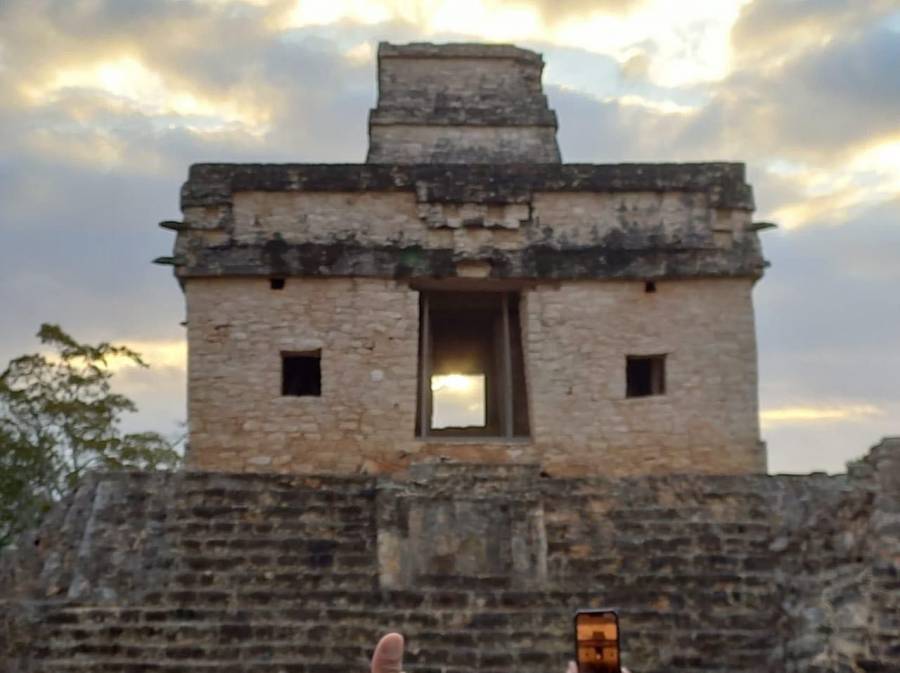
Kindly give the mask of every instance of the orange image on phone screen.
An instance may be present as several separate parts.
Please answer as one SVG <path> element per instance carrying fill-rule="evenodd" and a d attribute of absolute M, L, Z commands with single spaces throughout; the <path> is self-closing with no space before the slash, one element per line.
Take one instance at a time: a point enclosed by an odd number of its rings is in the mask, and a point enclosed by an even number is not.
<path fill-rule="evenodd" d="M 614 611 L 606 610 L 578 611 L 575 618 L 576 651 L 579 673 L 620 673 L 618 617 Z"/>

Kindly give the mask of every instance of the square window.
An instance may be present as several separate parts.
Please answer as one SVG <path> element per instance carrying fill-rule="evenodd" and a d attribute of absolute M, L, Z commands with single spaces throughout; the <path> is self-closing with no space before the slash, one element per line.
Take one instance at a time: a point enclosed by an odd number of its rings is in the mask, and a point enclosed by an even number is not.
<path fill-rule="evenodd" d="M 665 394 L 665 354 L 658 355 L 638 356 L 630 355 L 626 357 L 626 397 L 640 397 Z"/>
<path fill-rule="evenodd" d="M 321 396 L 321 351 L 302 353 L 282 353 L 282 396 Z"/>
<path fill-rule="evenodd" d="M 520 437 L 529 435 L 526 391 L 517 294 L 502 292 L 472 292 L 435 291 L 421 293 L 420 324 L 419 392 L 417 422 L 417 435 L 423 437 Z"/>

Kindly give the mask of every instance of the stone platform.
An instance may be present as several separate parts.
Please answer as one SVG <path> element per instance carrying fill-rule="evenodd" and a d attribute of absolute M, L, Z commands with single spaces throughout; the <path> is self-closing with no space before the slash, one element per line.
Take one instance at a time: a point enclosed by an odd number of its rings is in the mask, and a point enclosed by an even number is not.
<path fill-rule="evenodd" d="M 501 672 L 554 673 L 571 657 L 571 616 L 577 607 L 609 605 L 620 609 L 625 663 L 637 672 L 689 672 L 900 671 L 900 439 L 885 440 L 845 475 L 707 477 L 675 476 L 610 480 L 547 478 L 534 466 L 421 465 L 393 478 L 202 473 L 94 475 L 1 562 L 0 671 L 29 673 L 112 673 L 212 671 L 219 673 L 361 673 L 380 633 L 397 629 L 407 636 L 409 673 Z"/>

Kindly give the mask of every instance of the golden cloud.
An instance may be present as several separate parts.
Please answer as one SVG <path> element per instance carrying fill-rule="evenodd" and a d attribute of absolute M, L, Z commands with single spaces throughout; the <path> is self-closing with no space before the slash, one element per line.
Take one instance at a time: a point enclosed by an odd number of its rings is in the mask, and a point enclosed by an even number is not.
<path fill-rule="evenodd" d="M 746 0 L 696 0 L 682 4 L 677 12 L 672 12 L 670 0 L 517 0 L 301 0 L 282 16 L 282 30 L 336 24 L 345 21 L 368 25 L 397 21 L 415 26 L 422 36 L 453 34 L 490 42 L 530 41 L 610 55 L 633 71 L 637 66 L 655 81 L 669 86 L 693 82 L 720 79 L 727 74 L 730 61 L 729 32 Z M 639 45 L 654 44 L 651 55 L 642 53 Z"/>
<path fill-rule="evenodd" d="M 850 404 L 852 405 L 826 406 L 793 406 L 764 410 L 760 414 L 761 425 L 765 428 L 781 424 L 814 423 L 842 421 L 859 421 L 882 415 L 883 411 L 874 405 L 866 404 Z"/>
<path fill-rule="evenodd" d="M 117 343 L 114 345 L 123 345 L 140 355 L 143 361 L 152 369 L 169 369 L 185 371 L 187 364 L 187 344 L 185 340 L 177 341 L 165 340 L 149 341 L 132 341 L 125 343 Z M 107 368 L 114 373 L 142 369 L 131 359 L 123 355 L 107 357 Z M 56 354 L 47 352 L 43 355 L 51 362 L 58 362 L 59 358 Z"/>
<path fill-rule="evenodd" d="M 65 92 L 75 90 L 89 90 L 109 96 L 113 103 L 124 103 L 140 113 L 150 116 L 172 115 L 185 118 L 187 128 L 199 131 L 218 131 L 236 125 L 254 135 L 262 135 L 268 131 L 269 115 L 266 107 L 234 96 L 210 98 L 171 83 L 160 73 L 133 56 L 118 56 L 96 61 L 62 66 L 50 72 L 45 80 L 23 83 L 22 91 L 27 101 L 34 106 L 47 105 L 56 102 Z"/>

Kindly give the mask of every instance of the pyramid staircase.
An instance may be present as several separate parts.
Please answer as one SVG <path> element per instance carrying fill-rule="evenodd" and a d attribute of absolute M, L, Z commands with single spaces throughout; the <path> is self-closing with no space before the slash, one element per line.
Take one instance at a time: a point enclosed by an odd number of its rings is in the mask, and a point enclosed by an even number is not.
<path fill-rule="evenodd" d="M 392 629 L 407 637 L 406 669 L 414 673 L 560 672 L 571 655 L 571 616 L 576 607 L 611 605 L 621 609 L 624 658 L 636 671 L 896 671 L 899 659 L 897 530 L 883 530 L 875 551 L 860 537 L 845 550 L 838 544 L 849 535 L 873 535 L 873 507 L 889 496 L 872 488 L 874 469 L 855 487 L 847 477 L 665 477 L 615 481 L 545 479 L 465 465 L 410 482 L 371 478 L 188 473 L 94 475 L 12 554 L 6 555 L 0 580 L 0 670 L 27 673 L 126 673 L 215 671 L 219 673 L 333 673 L 365 670 L 377 637 Z M 422 572 L 407 586 L 386 586 L 381 569 L 379 512 L 387 498 L 414 512 L 423 497 L 479 498 L 490 492 L 537 499 L 542 517 L 545 573 L 538 579 L 491 573 Z M 839 633 L 829 618 L 846 620 L 839 607 L 850 603 L 855 617 Z M 855 668 L 837 666 L 851 657 Z"/>

